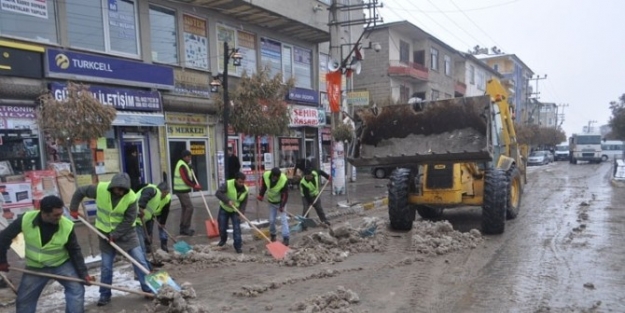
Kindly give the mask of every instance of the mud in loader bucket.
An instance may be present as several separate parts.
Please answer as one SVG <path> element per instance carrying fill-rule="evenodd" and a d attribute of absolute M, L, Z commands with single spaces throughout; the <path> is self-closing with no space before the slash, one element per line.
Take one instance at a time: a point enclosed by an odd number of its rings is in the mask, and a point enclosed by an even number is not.
<path fill-rule="evenodd" d="M 490 108 L 490 96 L 479 96 L 408 104 L 384 106 L 377 115 L 372 109 L 365 109 L 355 113 L 356 137 L 349 149 L 348 160 L 353 166 L 395 166 L 400 167 L 412 164 L 447 161 L 458 162 L 470 162 L 491 161 L 493 157 L 488 133 Z"/>

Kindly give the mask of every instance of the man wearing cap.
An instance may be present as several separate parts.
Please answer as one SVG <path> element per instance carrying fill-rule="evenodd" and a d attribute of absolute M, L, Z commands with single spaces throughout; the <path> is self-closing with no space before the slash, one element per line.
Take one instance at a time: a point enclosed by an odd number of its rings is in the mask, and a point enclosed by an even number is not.
<path fill-rule="evenodd" d="M 159 224 L 164 226 L 166 224 L 162 222 L 163 209 L 167 208 L 168 212 L 171 201 L 171 197 L 168 186 L 166 182 L 161 182 L 159 185 L 149 184 L 138 191 L 138 207 L 139 209 L 137 221 L 138 226 L 137 231 L 144 242 L 143 246 L 146 253 L 151 253 L 151 245 L 154 222 L 155 218 Z M 167 245 L 167 237 L 165 232 L 159 227 L 159 237 L 161 244 L 161 249 L 168 252 Z M 145 229 L 144 231 L 143 224 L 145 222 Z"/>
<path fill-rule="evenodd" d="M 179 199 L 181 207 L 180 228 L 179 233 L 182 235 L 193 236 L 195 232 L 191 227 L 192 218 L 194 210 L 190 195 L 192 190 L 197 191 L 202 189 L 201 185 L 195 180 L 195 176 L 190 166 L 192 154 L 189 150 L 184 150 L 180 159 L 177 163 L 174 170 L 173 185 L 173 192 Z"/>
<path fill-rule="evenodd" d="M 288 199 L 288 178 L 279 168 L 275 167 L 270 171 L 266 171 L 263 175 L 261 191 L 257 197 L 258 201 L 263 201 L 265 193 L 267 194 L 267 200 L 269 204 L 270 213 L 269 217 L 271 241 L 276 241 L 276 228 L 275 221 L 279 212 L 282 223 L 282 233 L 284 245 L 289 246 L 289 227 L 285 210 Z"/>
<path fill-rule="evenodd" d="M 329 226 L 330 226 L 323 209 L 320 200 L 315 201 L 320 192 L 319 183 L 319 175 L 330 181 L 331 177 L 323 171 L 314 170 L 309 167 L 304 169 L 304 177 L 300 181 L 300 192 L 302 196 L 303 207 L 303 211 L 302 215 L 306 218 L 308 209 L 312 204 L 321 222 Z"/>
<path fill-rule="evenodd" d="M 78 188 L 71 199 L 70 214 L 75 219 L 79 217 L 78 207 L 85 197 L 95 199 L 97 208 L 95 226 L 107 239 L 99 238 L 99 246 L 101 253 L 101 283 L 112 285 L 113 277 L 113 264 L 117 251 L 111 244 L 113 243 L 128 254 L 145 268 L 150 268 L 141 246 L 135 228 L 135 224 L 138 213 L 136 195 L 131 189 L 131 179 L 127 173 L 118 173 L 113 176 L 110 182 L 100 182 L 95 185 L 90 185 Z M 100 297 L 96 305 L 101 306 L 107 305 L 111 301 L 112 293 L 110 288 L 100 287 Z M 145 273 L 133 264 L 134 271 L 138 278 L 142 292 L 153 293 L 145 281 Z"/>
<path fill-rule="evenodd" d="M 74 223 L 69 219 L 63 216 L 64 201 L 55 195 L 43 197 L 40 203 L 40 210 L 28 211 L 14 221 L 0 233 L 0 271 L 8 272 L 7 251 L 11 245 L 12 241 L 20 232 L 24 232 L 26 266 L 29 270 L 42 273 L 58 275 L 81 279 L 85 280 L 84 284 L 90 284 L 94 279 L 89 275 L 74 229 Z M 43 290 L 51 278 L 24 273 L 21 280 L 17 294 L 16 305 L 16 312 L 35 313 L 37 309 L 37 302 Z M 58 279 L 56 280 L 65 288 L 65 312 L 76 313 L 85 312 L 84 305 L 85 288 L 82 283 Z"/>
<path fill-rule="evenodd" d="M 242 253 L 242 242 L 240 224 L 240 218 L 233 208 L 237 208 L 244 215 L 248 199 L 248 188 L 245 184 L 246 175 L 240 172 L 236 172 L 233 179 L 229 179 L 226 183 L 221 185 L 215 195 L 220 201 L 220 207 L 218 215 L 218 219 L 220 239 L 218 246 L 223 247 L 227 240 L 227 231 L 229 218 L 232 220 L 233 238 L 235 251 L 238 253 Z"/>

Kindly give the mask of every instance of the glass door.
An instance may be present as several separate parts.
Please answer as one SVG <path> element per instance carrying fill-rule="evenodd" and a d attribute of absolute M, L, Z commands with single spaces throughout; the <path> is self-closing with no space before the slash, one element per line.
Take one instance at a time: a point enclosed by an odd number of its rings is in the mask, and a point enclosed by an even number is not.
<path fill-rule="evenodd" d="M 191 165 L 199 183 L 205 191 L 211 191 L 210 180 L 209 181 L 210 173 L 210 169 L 208 165 L 208 141 L 205 139 L 194 139 L 188 140 L 186 139 L 174 140 L 169 139 L 169 144 L 170 168 L 171 177 L 169 178 L 171 186 L 173 186 L 173 172 L 175 169 L 177 163 L 181 158 L 183 150 L 190 150 L 192 155 L 191 161 Z"/>
<path fill-rule="evenodd" d="M 124 138 L 123 146 L 124 152 L 123 157 L 124 171 L 130 176 L 132 184 L 133 190 L 138 191 L 138 186 L 147 183 L 154 183 L 158 184 L 160 182 L 152 182 L 150 177 L 149 162 L 147 159 L 145 139 L 143 138 L 131 138 L 133 139 Z"/>

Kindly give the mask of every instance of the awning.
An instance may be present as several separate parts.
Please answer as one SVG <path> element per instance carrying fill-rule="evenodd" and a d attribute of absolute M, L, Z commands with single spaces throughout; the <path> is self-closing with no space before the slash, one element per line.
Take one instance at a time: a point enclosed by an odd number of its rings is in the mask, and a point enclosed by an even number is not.
<path fill-rule="evenodd" d="M 114 126 L 165 126 L 165 118 L 162 113 L 128 112 L 120 112 L 118 111 L 115 119 L 112 124 Z"/>

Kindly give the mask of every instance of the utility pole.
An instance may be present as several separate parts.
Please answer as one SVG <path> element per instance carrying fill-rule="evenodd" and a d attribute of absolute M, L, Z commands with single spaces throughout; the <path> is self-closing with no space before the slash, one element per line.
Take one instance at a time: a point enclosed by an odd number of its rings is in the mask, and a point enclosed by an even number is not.
<path fill-rule="evenodd" d="M 528 82 L 534 80 L 535 82 L 536 87 L 535 91 L 527 94 L 527 100 L 529 104 L 530 102 L 531 96 L 534 95 L 536 96 L 532 99 L 535 99 L 537 103 L 539 98 L 540 99 L 539 85 L 539 81 L 547 78 L 547 74 L 546 74 L 541 77 L 540 75 L 534 75 L 530 78 Z M 529 114 L 527 122 L 533 121 L 533 117 L 537 107 L 540 107 L 540 104 L 538 104 L 533 106 L 530 114 Z M 540 115 L 540 110 L 539 112 L 539 117 Z"/>
<path fill-rule="evenodd" d="M 556 108 L 556 118 L 555 127 L 556 129 L 560 129 L 562 124 L 564 121 L 564 108 L 568 107 L 570 105 L 567 103 L 561 103 L 563 104 L 558 104 Z M 561 113 L 560 111 L 561 108 Z"/>
<path fill-rule="evenodd" d="M 588 123 L 587 129 L 587 133 L 591 133 L 592 131 L 591 132 L 592 128 L 591 128 L 592 126 L 590 125 L 597 123 L 597 121 L 595 120 L 589 120 Z"/>

